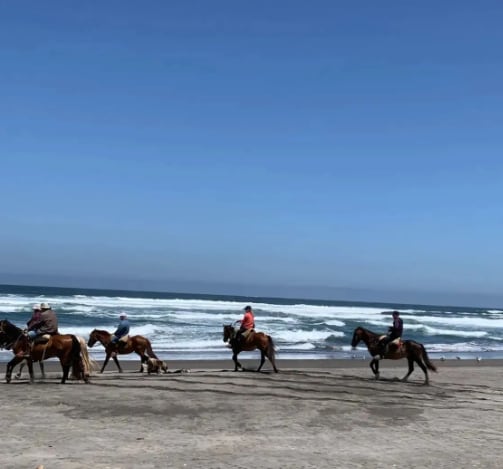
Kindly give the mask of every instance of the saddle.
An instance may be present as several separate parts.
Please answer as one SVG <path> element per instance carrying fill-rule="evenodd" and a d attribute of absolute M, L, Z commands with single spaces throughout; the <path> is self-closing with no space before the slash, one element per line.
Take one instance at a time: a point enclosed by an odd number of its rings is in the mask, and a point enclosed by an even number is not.
<path fill-rule="evenodd" d="M 386 344 L 384 351 L 384 353 L 395 353 L 400 352 L 402 347 L 404 343 L 400 337 L 399 337 L 395 339 Z M 379 337 L 379 342 L 380 343 L 382 339 L 386 337 L 386 335 L 384 335 Z"/>
<path fill-rule="evenodd" d="M 51 338 L 51 335 L 49 334 L 43 334 L 38 336 L 34 339 L 33 344 L 44 344 L 48 343 Z"/>
<path fill-rule="evenodd" d="M 388 345 L 392 344 L 396 346 L 396 347 L 400 347 L 402 342 L 401 338 L 399 337 L 389 342 Z M 384 338 L 388 337 L 386 335 L 382 335 L 380 336 L 379 337 L 379 342 L 381 342 Z"/>
<path fill-rule="evenodd" d="M 240 334 L 236 336 L 237 335 L 234 336 L 233 341 L 236 344 L 242 347 L 246 345 L 246 344 L 256 331 L 253 329 L 249 329 L 245 331 L 244 331 Z"/>
<path fill-rule="evenodd" d="M 127 346 L 129 338 L 129 334 L 127 334 L 119 339 L 116 344 L 117 350 L 121 350 Z"/>
<path fill-rule="evenodd" d="M 252 327 L 252 329 L 249 329 L 243 332 L 241 335 L 244 339 L 245 343 L 252 333 L 255 333 L 255 331 Z"/>

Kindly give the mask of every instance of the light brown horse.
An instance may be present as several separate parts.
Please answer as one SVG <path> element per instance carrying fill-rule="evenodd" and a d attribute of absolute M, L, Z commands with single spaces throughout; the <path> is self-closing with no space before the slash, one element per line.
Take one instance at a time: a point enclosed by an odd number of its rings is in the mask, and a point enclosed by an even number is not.
<path fill-rule="evenodd" d="M 401 381 L 406 381 L 414 369 L 414 363 L 418 364 L 425 374 L 425 384 L 429 384 L 428 369 L 435 372 L 437 371 L 436 367 L 431 362 L 423 345 L 412 340 L 400 341 L 397 345 L 394 341 L 389 343 L 386 353 L 384 354 L 384 358 L 394 360 L 407 358 L 409 367 L 408 372 Z M 362 327 L 357 327 L 354 331 L 351 344 L 354 349 L 361 340 L 365 343 L 372 358 L 370 365 L 376 379 L 379 379 L 379 362 L 381 349 L 379 343 L 383 336 L 370 331 Z"/>
<path fill-rule="evenodd" d="M 75 335 L 53 335 L 44 343 L 35 343 L 31 345 L 29 340 L 22 330 L 7 320 L 2 320 L 0 323 L 0 348 L 11 349 L 15 355 L 13 359 L 7 364 L 6 377 L 6 383 L 10 382 L 13 369 L 15 366 L 25 360 L 28 365 L 31 383 L 34 379 L 33 368 L 33 362 L 39 362 L 49 358 L 58 357 L 63 369 L 63 375 L 61 383 L 65 383 L 68 378 L 70 367 L 72 367 L 76 376 L 86 382 L 90 379 L 85 373 L 81 353 L 81 346 Z"/>
<path fill-rule="evenodd" d="M 134 352 L 140 356 L 141 364 L 146 363 L 149 357 L 151 358 L 158 359 L 158 358 L 152 349 L 150 341 L 145 337 L 138 335 L 128 337 L 127 343 L 121 344 L 115 344 L 111 343 L 112 338 L 112 334 L 104 330 L 94 329 L 90 334 L 88 342 L 88 347 L 93 347 L 96 342 L 100 342 L 105 347 L 106 357 L 100 372 L 102 374 L 110 358 L 112 357 L 120 373 L 123 371 L 117 358 L 117 354 L 129 354 Z M 140 365 L 140 372 L 143 372 L 143 367 Z"/>
<path fill-rule="evenodd" d="M 244 370 L 241 364 L 237 359 L 238 354 L 243 351 L 253 351 L 257 349 L 261 352 L 261 360 L 257 372 L 260 371 L 265 361 L 265 357 L 268 358 L 275 372 L 278 372 L 275 362 L 275 347 L 272 337 L 264 333 L 251 331 L 247 337 L 241 342 L 237 344 L 236 337 L 236 331 L 233 325 L 223 325 L 223 342 L 229 342 L 232 348 L 233 355 L 232 358 L 235 364 L 235 372 L 240 368 Z"/>

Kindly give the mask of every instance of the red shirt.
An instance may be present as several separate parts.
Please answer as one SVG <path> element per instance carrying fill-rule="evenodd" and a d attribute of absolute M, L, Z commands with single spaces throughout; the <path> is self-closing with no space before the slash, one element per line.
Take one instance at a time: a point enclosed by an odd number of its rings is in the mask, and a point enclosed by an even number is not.
<path fill-rule="evenodd" d="M 250 311 L 246 311 L 248 312 L 245 312 L 242 320 L 241 321 L 241 328 L 246 330 L 254 328 L 254 316 L 252 312 Z"/>

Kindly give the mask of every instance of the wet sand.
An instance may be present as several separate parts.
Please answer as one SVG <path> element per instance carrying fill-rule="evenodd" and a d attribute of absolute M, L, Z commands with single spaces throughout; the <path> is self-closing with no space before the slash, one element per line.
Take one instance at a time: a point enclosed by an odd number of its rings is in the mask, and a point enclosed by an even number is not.
<path fill-rule="evenodd" d="M 33 468 L 42 463 L 46 469 L 99 468 L 363 468 L 445 468 L 500 467 L 503 456 L 503 364 L 501 360 L 474 360 L 434 361 L 440 371 L 430 374 L 431 384 L 424 387 L 422 370 L 416 369 L 407 383 L 398 381 L 407 371 L 406 361 L 382 362 L 381 381 L 373 379 L 367 360 L 278 360 L 279 374 L 271 373 L 267 361 L 263 373 L 233 371 L 231 360 L 169 362 L 170 373 L 150 376 L 138 373 L 139 361 L 121 361 L 126 371 L 120 375 L 110 363 L 104 374 L 93 374 L 91 385 L 75 382 L 59 385 L 61 373 L 58 362 L 47 362 L 48 377 L 42 381 L 36 364 L 36 384 L 28 385 L 26 372 L 22 379 L 6 384 L 2 381 L 0 394 L 3 426 L 3 449 L 0 461 L 1 468 Z M 257 360 L 242 360 L 245 366 L 257 366 Z M 2 362 L 0 372 L 4 376 L 6 365 Z"/>

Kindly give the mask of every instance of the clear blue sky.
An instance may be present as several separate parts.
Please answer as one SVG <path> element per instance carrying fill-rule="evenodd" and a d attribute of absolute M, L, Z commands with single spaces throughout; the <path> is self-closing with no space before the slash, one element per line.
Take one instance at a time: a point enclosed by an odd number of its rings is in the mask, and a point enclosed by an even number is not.
<path fill-rule="evenodd" d="M 502 227 L 503 169 L 503 3 L 462 1 L 433 2 L 237 1 L 142 2 L 4 2 L 0 8 L 0 214 L 0 283 L 28 282 L 151 289 L 344 298 L 336 288 L 385 292 L 389 300 L 404 300 L 398 292 L 419 293 L 406 299 L 428 302 L 435 295 L 500 295 L 503 275 Z"/>

